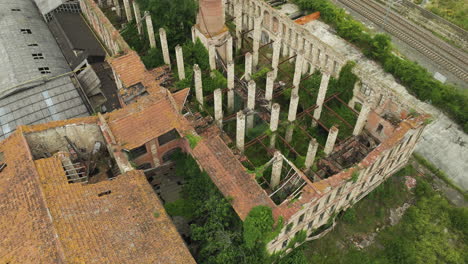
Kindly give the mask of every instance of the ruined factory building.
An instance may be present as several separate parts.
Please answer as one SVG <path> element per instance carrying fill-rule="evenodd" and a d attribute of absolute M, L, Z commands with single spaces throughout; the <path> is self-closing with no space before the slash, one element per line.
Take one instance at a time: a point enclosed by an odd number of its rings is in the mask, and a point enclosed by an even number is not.
<path fill-rule="evenodd" d="M 172 105 L 167 98 L 134 105 L 107 115 L 74 119 L 33 126 L 21 126 L 7 139 L 0 144 L 0 156 L 3 170 L 0 179 L 0 220 L 2 234 L 0 248 L 1 262 L 8 263 L 195 263 L 159 199 L 149 184 L 143 172 L 134 170 L 124 154 L 123 148 L 142 145 L 146 141 L 174 128 L 171 121 L 177 118 Z M 156 109 L 166 114 L 154 119 L 153 114 Z"/>

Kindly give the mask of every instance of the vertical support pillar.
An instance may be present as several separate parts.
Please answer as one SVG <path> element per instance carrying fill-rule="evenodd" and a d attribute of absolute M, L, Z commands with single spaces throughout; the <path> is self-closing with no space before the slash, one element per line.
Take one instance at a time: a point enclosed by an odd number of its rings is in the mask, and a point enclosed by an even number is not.
<path fill-rule="evenodd" d="M 296 43 L 298 42 L 296 42 L 298 34 L 294 31 L 294 29 L 291 30 L 290 38 L 290 42 L 289 57 L 292 57 L 294 54 L 295 49 L 293 48 L 296 48 Z M 298 51 L 297 48 L 296 50 Z"/>
<path fill-rule="evenodd" d="M 129 0 L 123 0 L 124 4 L 125 11 L 127 20 L 129 22 L 133 19 L 131 9 Z"/>
<path fill-rule="evenodd" d="M 167 36 L 166 32 L 164 28 L 160 28 L 159 31 L 160 38 L 162 51 L 163 53 L 163 57 L 165 64 L 169 65 L 170 67 L 170 58 L 168 46 L 167 41 Z"/>
<path fill-rule="evenodd" d="M 295 66 L 295 70 L 293 80 L 293 85 L 299 87 L 302 75 L 303 59 L 303 51 L 298 51 L 297 54 Z"/>
<path fill-rule="evenodd" d="M 281 174 L 283 161 L 283 158 L 280 152 L 281 151 L 276 151 L 274 155 L 274 159 L 272 167 L 272 172 L 270 185 L 272 189 L 273 189 L 278 186 L 279 183 L 281 178 Z"/>
<path fill-rule="evenodd" d="M 319 120 L 321 115 L 322 107 L 323 109 L 323 104 L 326 94 L 330 77 L 329 73 L 323 72 L 320 86 L 316 104 L 318 106 L 317 107 L 314 111 L 313 117 L 317 120 Z M 314 119 L 312 125 L 316 127 L 316 123 Z"/>
<path fill-rule="evenodd" d="M 268 105 L 271 107 L 272 100 L 273 96 L 273 92 L 275 76 L 275 71 L 271 71 L 267 73 L 266 79 L 266 83 L 265 98 L 268 102 Z"/>
<path fill-rule="evenodd" d="M 337 127 L 335 126 L 333 126 L 329 131 L 328 137 L 326 143 L 324 150 L 324 153 L 328 156 L 333 150 L 337 137 L 339 131 Z"/>
<path fill-rule="evenodd" d="M 178 44 L 175 48 L 177 65 L 178 73 L 180 81 L 185 79 L 185 72 L 184 65 L 183 52 L 182 47 L 179 45 Z"/>
<path fill-rule="evenodd" d="M 143 33 L 142 23 L 141 18 L 141 14 L 140 9 L 137 2 L 135 1 L 132 2 L 135 17 L 138 33 L 140 35 L 144 34 Z M 153 31 L 153 35 L 154 37 L 154 33 Z"/>
<path fill-rule="evenodd" d="M 244 76 L 245 80 L 249 81 L 251 80 L 252 70 L 252 54 L 249 52 L 245 54 L 245 71 Z"/>
<path fill-rule="evenodd" d="M 249 115 L 247 117 L 247 129 L 249 129 L 253 128 L 254 120 L 254 115 L 253 113 L 255 109 L 255 102 L 256 88 L 256 84 L 252 79 L 248 84 L 248 90 L 247 107 L 249 111 Z"/>
<path fill-rule="evenodd" d="M 304 60 L 302 68 L 302 74 L 306 74 L 308 69 L 308 60 L 310 60 L 311 52 L 311 43 L 310 43 L 306 40 L 304 40 Z"/>
<path fill-rule="evenodd" d="M 154 32 L 152 21 L 150 13 L 147 11 L 145 11 L 144 14 L 147 28 L 148 36 L 151 48 L 155 48 L 156 46 L 156 44 Z"/>
<path fill-rule="evenodd" d="M 196 41 L 196 37 L 197 39 L 196 34 L 196 30 L 195 26 L 192 26 L 191 31 L 192 41 L 195 45 Z"/>
<path fill-rule="evenodd" d="M 193 68 L 194 73 L 195 89 L 196 98 L 201 107 L 202 107 L 204 103 L 203 100 L 204 100 L 203 97 L 202 82 L 201 71 L 198 65 L 196 63 Z"/>
<path fill-rule="evenodd" d="M 240 3 L 236 3 L 238 4 L 234 4 L 234 12 L 236 28 L 236 49 L 238 50 L 242 48 L 242 37 L 241 32 L 243 28 L 242 16 L 242 7 Z"/>
<path fill-rule="evenodd" d="M 299 96 L 296 94 L 292 94 L 290 100 L 289 110 L 288 115 L 288 121 L 293 122 L 296 120 L 296 117 L 299 100 Z"/>
<path fill-rule="evenodd" d="M 305 161 L 305 169 L 308 170 L 311 168 L 314 162 L 318 147 L 318 144 L 315 138 L 313 138 L 310 142 L 308 148 Z"/>
<path fill-rule="evenodd" d="M 219 128 L 222 129 L 223 118 L 222 103 L 222 90 L 219 88 L 214 91 L 214 105 L 215 117 L 215 121 Z"/>
<path fill-rule="evenodd" d="M 210 70 L 212 71 L 216 70 L 216 47 L 213 45 L 209 45 L 209 50 L 208 48 L 209 54 L 209 60 Z"/>
<path fill-rule="evenodd" d="M 227 64 L 233 61 L 233 39 L 230 35 L 227 40 L 226 47 L 226 64 Z"/>
<path fill-rule="evenodd" d="M 244 148 L 245 128 L 245 116 L 242 110 L 237 113 L 236 140 L 236 145 L 238 150 L 242 153 L 244 152 Z"/>
<path fill-rule="evenodd" d="M 354 128 L 353 133 L 354 136 L 358 136 L 362 131 L 366 123 L 370 110 L 370 108 L 368 104 L 366 102 L 365 105 L 364 103 L 360 112 Z"/>
<path fill-rule="evenodd" d="M 121 9 L 120 5 L 119 0 L 113 0 L 115 8 L 116 8 L 116 13 L 119 18 L 120 18 L 122 14 L 121 13 Z"/>
<path fill-rule="evenodd" d="M 253 65 L 254 69 L 258 64 L 259 56 L 259 52 L 261 33 L 261 26 L 263 18 L 262 16 L 255 18 L 253 36 Z"/>
<path fill-rule="evenodd" d="M 150 149 L 153 159 L 154 168 L 155 167 L 159 167 L 160 165 L 160 161 L 158 157 L 158 150 L 156 145 L 155 140 L 153 140 L 150 145 Z"/>
<path fill-rule="evenodd" d="M 274 75 L 275 79 L 276 79 L 278 71 L 278 67 L 280 54 L 281 48 L 281 36 L 278 36 L 273 45 L 272 63 L 272 67 L 274 71 Z"/>
<path fill-rule="evenodd" d="M 286 29 L 283 33 L 283 41 L 282 39 L 283 44 L 283 48 L 282 53 L 283 57 L 287 57 L 289 54 L 288 50 L 289 40 L 289 33 L 292 31 L 288 28 L 286 28 Z"/>
<path fill-rule="evenodd" d="M 227 79 L 228 93 L 227 104 L 228 112 L 231 113 L 234 111 L 234 84 L 235 86 L 234 77 L 234 72 L 235 66 L 234 68 L 234 64 L 232 61 L 228 63 L 227 68 Z"/>
<path fill-rule="evenodd" d="M 278 128 L 280 111 L 280 105 L 277 103 L 276 103 L 272 105 L 271 114 L 270 125 L 270 129 L 272 133 L 270 140 L 270 147 L 273 148 L 275 147 L 276 139 L 276 132 Z"/>

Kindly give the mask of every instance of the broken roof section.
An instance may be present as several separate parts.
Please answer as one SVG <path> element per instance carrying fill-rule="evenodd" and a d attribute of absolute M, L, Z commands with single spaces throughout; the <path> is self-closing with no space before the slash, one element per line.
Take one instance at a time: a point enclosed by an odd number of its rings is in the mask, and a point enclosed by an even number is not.
<path fill-rule="evenodd" d="M 121 170 L 121 174 L 111 180 L 103 180 L 92 184 L 70 183 L 60 155 L 63 151 L 64 140 L 56 140 L 51 134 L 69 137 L 79 148 L 92 149 L 94 141 L 104 141 L 112 155 L 122 158 L 121 147 L 126 144 L 137 145 L 143 137 L 137 133 L 135 137 L 129 136 L 122 137 L 120 127 L 128 128 L 125 123 L 135 125 L 132 120 L 145 120 L 149 125 L 140 129 L 149 133 L 179 126 L 176 118 L 171 122 L 150 122 L 154 115 L 152 106 L 167 107 L 167 115 L 174 109 L 166 97 L 158 100 L 142 100 L 142 108 L 130 106 L 103 117 L 87 117 L 32 126 L 22 126 L 9 138 L 0 143 L 0 151 L 3 155 L 3 162 L 7 164 L 1 173 L 0 182 L 0 204 L 7 205 L 0 208 L 0 224 L 4 232 L 0 245 L 1 262 L 14 262 L 23 263 L 36 262 L 47 263 L 74 262 L 101 263 L 105 262 L 122 263 L 195 263 L 160 201 L 148 183 L 143 173 L 131 169 Z M 109 135 L 116 133 L 115 142 L 109 142 Z M 84 135 L 83 131 L 88 131 L 89 135 Z M 136 131 L 139 127 L 134 127 L 132 131 Z M 49 154 L 41 156 L 45 152 Z"/>

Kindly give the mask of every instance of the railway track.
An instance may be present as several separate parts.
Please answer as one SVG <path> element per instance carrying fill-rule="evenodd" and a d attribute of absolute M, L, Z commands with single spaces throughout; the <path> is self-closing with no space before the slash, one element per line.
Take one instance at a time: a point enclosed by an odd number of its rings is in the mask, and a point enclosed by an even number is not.
<path fill-rule="evenodd" d="M 338 0 L 344 5 L 376 24 L 392 35 L 398 38 L 417 50 L 438 64 L 443 68 L 449 71 L 462 80 L 468 83 L 468 55 L 464 52 L 454 47 L 434 36 L 428 31 L 424 30 L 391 10 L 387 12 L 386 7 L 372 0 Z"/>

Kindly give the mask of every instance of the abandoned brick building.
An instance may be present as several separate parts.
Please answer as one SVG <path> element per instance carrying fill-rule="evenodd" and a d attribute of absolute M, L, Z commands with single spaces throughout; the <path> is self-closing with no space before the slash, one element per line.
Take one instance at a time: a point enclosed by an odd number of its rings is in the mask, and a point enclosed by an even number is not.
<path fill-rule="evenodd" d="M 306 17 L 296 23 L 261 0 L 200 1 L 200 8 L 210 11 L 199 15 L 197 23 L 192 30 L 193 41 L 200 38 L 208 50 L 210 67 L 227 75 L 227 87 L 207 94 L 204 89 L 199 65 L 193 65 L 193 89 L 174 90 L 168 81 L 171 67 L 175 68 L 180 79 L 185 79 L 186 68 L 181 46 L 175 46 L 175 58 L 171 59 L 165 29 L 160 29 L 157 44 L 149 12 L 142 17 L 136 1 L 124 0 L 117 13 L 129 20 L 135 19 L 141 35 L 145 24 L 151 46 L 161 47 L 166 66 L 149 70 L 145 68 L 138 54 L 132 50 L 102 11 L 99 5 L 114 5 L 120 1 L 79 0 L 81 11 L 109 54 L 106 59 L 112 69 L 123 108 L 107 114 L 33 126 L 22 126 L 0 145 L 2 163 L 6 165 L 0 174 L 1 197 L 1 223 L 7 234 L 1 243 L 2 260 L 14 262 L 36 259 L 52 262 L 58 259 L 97 263 L 106 257 L 122 264 L 132 259 L 144 263 L 160 260 L 164 263 L 195 263 L 153 189 L 166 168 L 170 154 L 177 149 L 189 153 L 209 176 L 224 196 L 232 198 L 231 205 L 242 221 L 253 207 L 261 205 L 271 207 L 276 220 L 283 218 L 285 228 L 266 246 L 271 253 L 291 249 L 290 242 L 299 231 L 307 231 L 307 240 L 319 239 L 334 227 L 334 217 L 366 196 L 407 162 L 429 118 L 402 103 L 383 82 L 378 82 L 373 73 L 358 63 L 353 71 L 358 78 L 350 102 L 343 101 L 337 93 L 327 94 L 328 83 L 339 74 L 349 58 L 305 29 L 305 21 L 316 16 Z M 312 76 L 319 76 L 318 92 L 310 96 L 315 103 L 306 105 L 302 84 Z M 252 76 L 265 65 L 270 69 L 261 84 Z M 187 137 L 201 138 L 195 146 L 190 146 Z M 234 27 L 222 24 L 229 19 L 234 22 Z M 280 67 L 288 64 L 293 71 L 288 72 Z M 350 117 L 339 116 L 338 110 Z M 244 64 L 236 68 L 235 62 Z"/>

